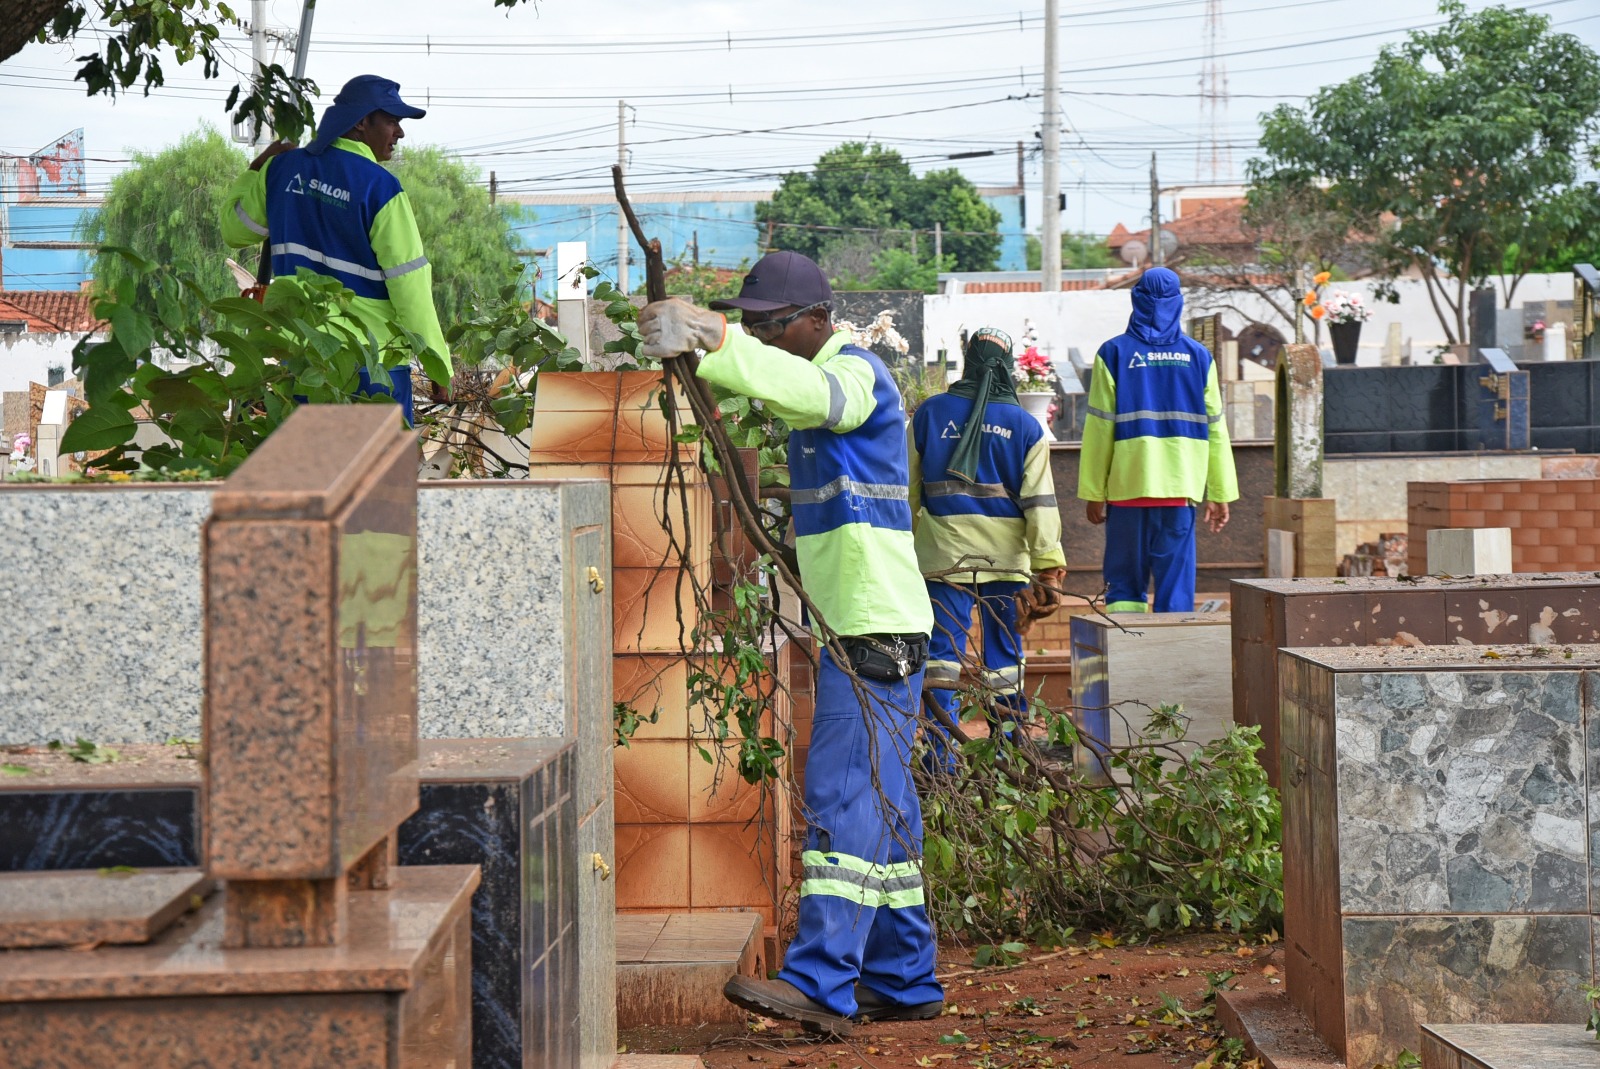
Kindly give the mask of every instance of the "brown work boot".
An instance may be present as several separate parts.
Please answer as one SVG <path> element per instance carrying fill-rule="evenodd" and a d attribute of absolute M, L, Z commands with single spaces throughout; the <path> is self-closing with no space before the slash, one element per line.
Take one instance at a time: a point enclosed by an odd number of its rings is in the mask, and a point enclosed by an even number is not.
<path fill-rule="evenodd" d="M 854 1029 L 851 1020 L 812 1000 L 786 981 L 735 976 L 724 986 L 724 995 L 730 1001 L 744 1009 L 764 1016 L 796 1021 L 806 1032 L 848 1038 Z"/>

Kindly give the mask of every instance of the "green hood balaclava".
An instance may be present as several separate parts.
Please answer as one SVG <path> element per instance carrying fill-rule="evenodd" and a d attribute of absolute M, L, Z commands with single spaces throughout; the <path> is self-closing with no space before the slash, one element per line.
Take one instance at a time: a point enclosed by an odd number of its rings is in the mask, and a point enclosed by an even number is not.
<path fill-rule="evenodd" d="M 1013 374 L 1014 362 L 1011 339 L 1003 332 L 993 328 L 981 328 L 972 335 L 966 347 L 962 377 L 948 388 L 948 394 L 972 399 L 973 405 L 947 469 L 947 476 L 971 484 L 976 484 L 982 441 L 982 433 L 987 405 L 993 403 L 1019 405 Z"/>

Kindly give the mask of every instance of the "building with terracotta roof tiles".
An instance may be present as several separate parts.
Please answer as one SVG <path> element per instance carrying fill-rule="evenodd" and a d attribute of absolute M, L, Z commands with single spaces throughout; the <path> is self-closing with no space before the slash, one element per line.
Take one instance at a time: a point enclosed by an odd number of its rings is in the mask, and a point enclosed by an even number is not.
<path fill-rule="evenodd" d="M 61 334 L 82 334 L 98 332 L 106 326 L 93 315 L 93 298 L 88 292 L 77 290 L 0 290 L 0 333 Z"/>

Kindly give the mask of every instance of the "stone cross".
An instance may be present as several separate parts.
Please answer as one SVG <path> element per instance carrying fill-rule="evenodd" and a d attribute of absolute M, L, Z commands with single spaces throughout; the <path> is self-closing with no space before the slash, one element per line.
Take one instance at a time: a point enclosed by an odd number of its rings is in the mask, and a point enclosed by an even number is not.
<path fill-rule="evenodd" d="M 1324 436 L 1322 361 L 1315 345 L 1295 343 L 1284 346 L 1279 358 L 1276 375 L 1275 466 L 1275 496 L 1282 498 L 1321 498 Z"/>

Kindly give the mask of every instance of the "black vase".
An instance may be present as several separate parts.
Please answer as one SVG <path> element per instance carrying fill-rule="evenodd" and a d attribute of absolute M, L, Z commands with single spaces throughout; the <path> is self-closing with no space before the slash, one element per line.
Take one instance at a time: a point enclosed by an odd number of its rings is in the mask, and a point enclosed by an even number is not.
<path fill-rule="evenodd" d="M 1337 365 L 1353 365 L 1356 361 L 1357 348 L 1362 326 L 1360 320 L 1341 323 L 1330 323 L 1328 327 Z"/>

